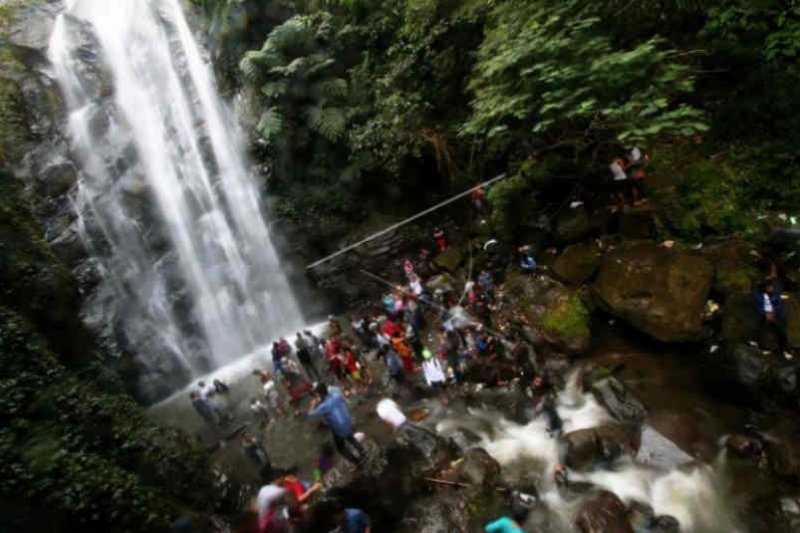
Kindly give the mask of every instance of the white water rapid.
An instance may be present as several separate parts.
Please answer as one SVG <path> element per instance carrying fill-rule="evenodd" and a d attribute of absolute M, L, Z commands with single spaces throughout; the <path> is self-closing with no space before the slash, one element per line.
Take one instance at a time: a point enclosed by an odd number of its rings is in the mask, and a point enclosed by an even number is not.
<path fill-rule="evenodd" d="M 626 504 L 636 502 L 648 504 L 657 515 L 669 515 L 679 520 L 682 533 L 746 533 L 737 522 L 727 486 L 724 454 L 712 465 L 694 461 L 665 468 L 626 458 L 618 460 L 611 469 L 599 469 L 583 473 L 569 471 L 570 482 L 586 482 L 614 493 Z M 527 524 L 533 531 L 546 531 L 550 533 L 573 533 L 575 518 L 581 507 L 582 498 L 566 497 L 553 480 L 554 466 L 561 461 L 558 439 L 548 435 L 546 417 L 538 416 L 526 425 L 517 424 L 490 410 L 470 409 L 468 415 L 443 419 L 435 425 L 438 433 L 448 436 L 463 427 L 481 439 L 475 445 L 482 447 L 519 481 L 535 478 L 542 505 L 533 510 Z M 557 410 L 563 421 L 563 433 L 600 426 L 615 421 L 591 393 L 581 394 L 577 386 L 578 373 L 573 373 L 566 388 L 557 395 Z M 684 453 L 675 447 L 673 454 L 679 457 Z"/>
<path fill-rule="evenodd" d="M 101 287 L 87 309 L 87 321 L 121 336 L 149 371 L 163 378 L 176 373 L 183 377 L 174 385 L 234 361 L 268 343 L 273 337 L 301 328 L 304 320 L 272 243 L 259 200 L 258 186 L 248 167 L 232 112 L 217 95 L 214 77 L 186 21 L 179 0 L 69 0 L 52 33 L 49 55 L 69 109 L 69 134 L 73 152 L 82 165 L 79 191 L 74 200 L 82 225 L 85 243 L 100 264 Z"/>

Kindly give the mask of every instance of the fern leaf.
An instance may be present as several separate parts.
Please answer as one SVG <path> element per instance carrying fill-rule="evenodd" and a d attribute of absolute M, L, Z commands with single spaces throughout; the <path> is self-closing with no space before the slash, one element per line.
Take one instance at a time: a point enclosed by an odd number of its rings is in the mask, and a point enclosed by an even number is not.
<path fill-rule="evenodd" d="M 257 132 L 264 138 L 268 140 L 272 140 L 279 136 L 283 132 L 284 126 L 284 119 L 280 112 L 269 107 L 262 115 L 258 124 L 256 127 Z"/>

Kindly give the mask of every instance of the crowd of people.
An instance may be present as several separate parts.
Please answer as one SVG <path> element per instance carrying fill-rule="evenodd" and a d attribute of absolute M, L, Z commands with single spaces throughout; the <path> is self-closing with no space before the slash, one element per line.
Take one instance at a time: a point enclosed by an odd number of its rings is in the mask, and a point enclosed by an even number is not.
<path fill-rule="evenodd" d="M 330 316 L 324 332 L 298 331 L 292 343 L 283 337 L 272 344 L 271 369 L 254 371 L 262 392 L 249 401 L 254 424 L 261 429 L 286 416 L 322 419 L 331 432 L 331 443 L 322 447 L 311 482 L 300 481 L 297 468 L 275 468 L 265 447 L 251 431 L 241 435 L 242 451 L 266 483 L 259 491 L 256 503 L 260 533 L 292 531 L 293 523 L 303 515 L 307 499 L 320 489 L 327 473 L 333 468 L 335 450 L 356 469 L 368 461 L 369 452 L 349 410 L 347 400 L 366 391 L 377 392 L 384 398 L 376 404 L 376 415 L 396 431 L 424 431 L 406 417 L 395 399 L 422 395 L 438 397 L 443 404 L 459 393 L 465 380 L 482 387 L 516 384 L 524 408 L 544 417 L 554 438 L 561 432 L 561 421 L 556 409 L 554 381 L 545 374 L 533 348 L 497 311 L 503 304 L 497 288 L 505 269 L 489 262 L 461 282 L 437 269 L 434 258 L 450 249 L 448 233 L 439 226 L 432 231 L 431 242 L 416 258 L 405 260 L 397 273 L 400 283 L 379 279 L 389 288 L 373 306 L 350 318 Z M 191 393 L 193 405 L 202 418 L 214 426 L 227 423 L 228 416 L 213 397 L 218 394 L 204 385 Z M 372 522 L 364 510 L 347 508 L 338 515 L 341 532 L 369 533 Z M 524 509 L 487 525 L 485 531 L 522 531 Z M 518 247 L 520 272 L 535 275 L 538 267 L 530 246 Z M 477 209 L 485 209 L 483 194 L 472 197 Z M 554 473 L 555 479 L 566 479 L 564 470 Z"/>

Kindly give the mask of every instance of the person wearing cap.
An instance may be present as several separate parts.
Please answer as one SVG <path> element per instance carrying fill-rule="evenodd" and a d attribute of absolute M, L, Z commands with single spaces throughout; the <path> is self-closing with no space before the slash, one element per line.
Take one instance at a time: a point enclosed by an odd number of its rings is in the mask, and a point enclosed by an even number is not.
<path fill-rule="evenodd" d="M 424 348 L 422 352 L 423 360 L 422 367 L 426 383 L 432 388 L 440 390 L 444 388 L 446 381 L 444 370 L 438 358 L 434 358 L 431 352 L 428 348 Z"/>
<path fill-rule="evenodd" d="M 366 451 L 362 445 L 355 437 L 352 419 L 344 399 L 340 391 L 334 387 L 329 390 L 325 383 L 320 383 L 314 388 L 320 402 L 308 412 L 307 417 L 312 418 L 321 416 L 325 418 L 332 432 L 335 447 L 343 457 L 354 464 L 361 464 L 366 457 Z M 347 442 L 358 452 L 358 457 L 347 448 Z"/>

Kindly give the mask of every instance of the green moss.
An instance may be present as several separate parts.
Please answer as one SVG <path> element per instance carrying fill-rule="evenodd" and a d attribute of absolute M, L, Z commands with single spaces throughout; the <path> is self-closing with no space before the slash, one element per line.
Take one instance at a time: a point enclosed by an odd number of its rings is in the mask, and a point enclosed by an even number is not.
<path fill-rule="evenodd" d="M 4 515 L 2 523 L 14 526 L 9 530 L 30 531 L 31 524 L 56 523 L 65 531 L 163 531 L 181 507 L 212 508 L 219 502 L 207 454 L 176 431 L 157 427 L 147 420 L 144 411 L 127 396 L 103 393 L 94 386 L 91 373 L 75 373 L 62 364 L 45 339 L 24 317 L 0 305 L 0 365 L 5 372 L 0 384 L 0 464 L 0 503 L 4 508 L 21 496 L 48 511 L 46 518 L 38 516 L 37 509 L 21 506 Z"/>
<path fill-rule="evenodd" d="M 545 332 L 563 338 L 587 337 L 590 333 L 590 317 L 587 309 L 580 298 L 577 294 L 564 295 L 553 305 L 548 308 L 542 319 L 542 327 Z"/>
<path fill-rule="evenodd" d="M 16 82 L 6 79 L 0 79 L 0 157 L 15 159 L 20 156 L 26 142 L 30 141 L 32 136 L 28 127 L 29 120 L 26 108 L 19 88 Z"/>

